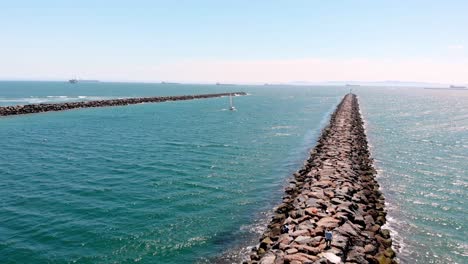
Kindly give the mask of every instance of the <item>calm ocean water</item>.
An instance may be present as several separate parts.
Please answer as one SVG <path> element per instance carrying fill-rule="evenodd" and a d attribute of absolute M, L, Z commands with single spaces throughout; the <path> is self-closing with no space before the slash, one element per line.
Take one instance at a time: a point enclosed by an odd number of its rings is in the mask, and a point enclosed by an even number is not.
<path fill-rule="evenodd" d="M 66 111 L 0 118 L 0 263 L 205 263 L 222 261 L 222 257 L 252 244 L 272 207 L 280 201 L 284 185 L 292 172 L 299 168 L 334 108 L 346 91 L 344 87 L 241 86 L 177 85 L 114 83 L 80 83 L 76 85 L 55 82 L 0 82 L 0 105 L 99 99 L 138 96 L 191 94 L 232 91 L 247 91 L 250 95 L 234 99 L 238 112 L 226 111 L 229 99 L 225 98 Z M 468 92 L 397 88 L 371 88 L 357 87 L 356 92 L 360 99 L 376 164 L 380 172 L 379 178 L 388 203 L 390 224 L 402 263 L 466 263 L 468 252 L 466 240 L 468 139 Z"/>

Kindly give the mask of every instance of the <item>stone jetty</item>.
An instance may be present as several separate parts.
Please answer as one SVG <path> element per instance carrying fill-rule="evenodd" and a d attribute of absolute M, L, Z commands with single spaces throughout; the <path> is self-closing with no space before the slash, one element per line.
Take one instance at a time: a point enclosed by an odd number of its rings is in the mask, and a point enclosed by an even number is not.
<path fill-rule="evenodd" d="M 331 117 L 330 123 L 324 130 L 315 148 L 310 152 L 310 156 L 301 169 L 294 173 L 294 177 L 286 188 L 282 203 L 277 207 L 270 223 L 260 239 L 259 244 L 253 249 L 248 261 L 243 263 L 276 264 L 289 263 L 293 264 L 306 263 L 322 264 L 331 263 L 366 263 L 389 264 L 396 262 L 389 230 L 382 228 L 386 221 L 386 213 L 384 209 L 384 198 L 375 179 L 376 172 L 372 164 L 357 98 L 354 94 L 348 94 L 343 99 Z M 332 232 L 332 243 L 327 247 L 324 233 L 327 229 Z"/>
<path fill-rule="evenodd" d="M 246 95 L 246 92 L 236 92 L 234 93 L 222 93 L 208 94 L 192 95 L 170 96 L 148 97 L 131 98 L 113 99 L 107 100 L 85 101 L 72 102 L 48 104 L 32 104 L 0 107 L 0 116 L 18 115 L 54 111 L 60 111 L 81 108 L 100 107 L 117 106 L 121 106 L 133 104 L 148 103 L 156 103 L 170 101 L 188 100 L 210 98 L 234 95 Z"/>

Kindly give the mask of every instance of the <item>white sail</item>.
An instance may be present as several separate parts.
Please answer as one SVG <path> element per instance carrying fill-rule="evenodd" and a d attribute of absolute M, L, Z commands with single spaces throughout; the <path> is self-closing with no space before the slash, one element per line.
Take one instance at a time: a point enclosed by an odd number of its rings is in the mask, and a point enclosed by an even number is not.
<path fill-rule="evenodd" d="M 229 95 L 230 101 L 230 108 L 228 108 L 232 111 L 235 111 L 236 109 L 233 104 L 232 94 Z"/>

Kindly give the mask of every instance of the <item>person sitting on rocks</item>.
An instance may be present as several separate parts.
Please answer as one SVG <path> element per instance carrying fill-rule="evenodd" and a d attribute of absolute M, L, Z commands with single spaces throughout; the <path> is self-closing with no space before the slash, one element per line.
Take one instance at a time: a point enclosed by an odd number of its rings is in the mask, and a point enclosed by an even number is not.
<path fill-rule="evenodd" d="M 326 228 L 325 232 L 325 236 L 326 248 L 329 248 L 331 244 L 333 237 L 333 235 L 329 228 Z"/>
<path fill-rule="evenodd" d="M 284 234 L 289 232 L 289 226 L 286 224 L 285 224 L 281 226 L 281 233 L 283 233 Z"/>

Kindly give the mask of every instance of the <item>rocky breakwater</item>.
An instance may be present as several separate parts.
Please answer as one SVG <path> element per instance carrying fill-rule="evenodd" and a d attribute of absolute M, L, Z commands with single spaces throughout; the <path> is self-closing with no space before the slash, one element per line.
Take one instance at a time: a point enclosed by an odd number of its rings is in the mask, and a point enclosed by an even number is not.
<path fill-rule="evenodd" d="M 303 168 L 296 172 L 285 192 L 282 203 L 275 209 L 275 214 L 261 238 L 260 243 L 253 250 L 247 263 L 275 264 L 290 263 L 374 263 L 385 264 L 396 263 L 389 230 L 382 228 L 386 221 L 386 213 L 384 209 L 384 198 L 375 179 L 376 172 L 372 164 L 357 98 L 354 94 L 347 94 L 331 117 L 330 124 L 324 129 L 316 147 L 312 151 Z M 327 229 L 333 234 L 331 243 L 328 247 L 324 236 Z"/>
<path fill-rule="evenodd" d="M 54 111 L 60 111 L 81 108 L 100 107 L 117 106 L 121 106 L 133 104 L 148 103 L 156 103 L 170 101 L 188 100 L 210 98 L 234 95 L 246 95 L 246 92 L 236 92 L 234 93 L 220 93 L 210 94 L 192 95 L 170 96 L 148 97 L 132 98 L 112 99 L 108 100 L 86 101 L 72 102 L 48 104 L 32 104 L 0 107 L 0 116 L 18 115 Z"/>

